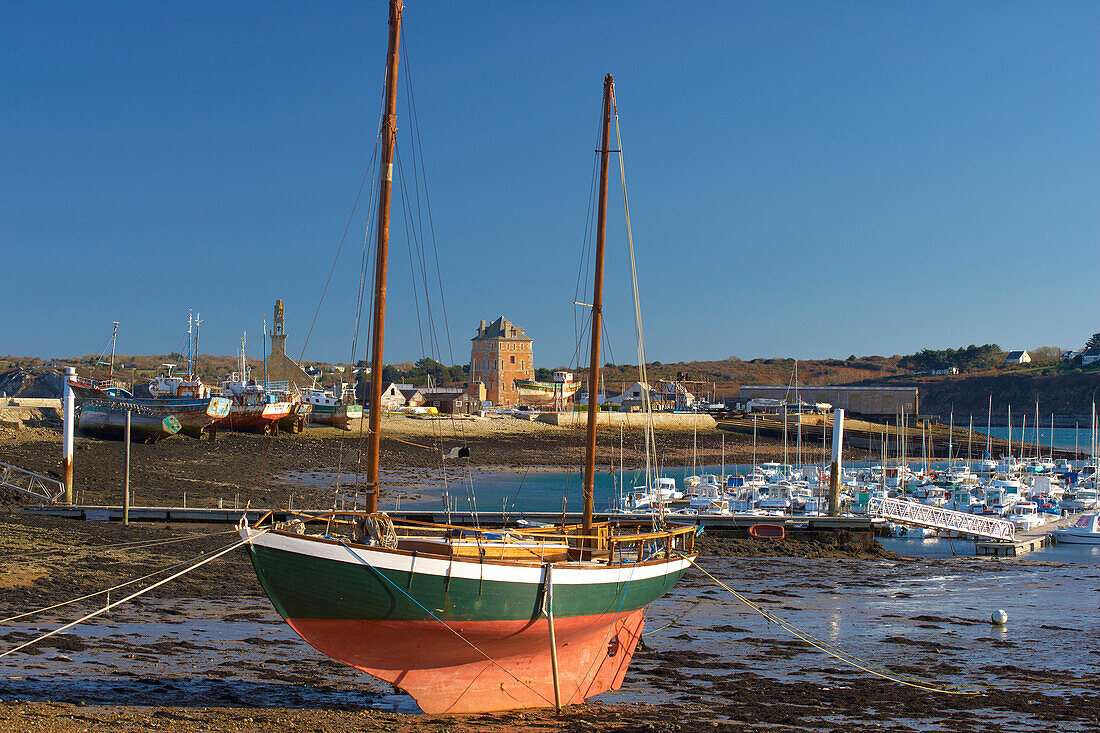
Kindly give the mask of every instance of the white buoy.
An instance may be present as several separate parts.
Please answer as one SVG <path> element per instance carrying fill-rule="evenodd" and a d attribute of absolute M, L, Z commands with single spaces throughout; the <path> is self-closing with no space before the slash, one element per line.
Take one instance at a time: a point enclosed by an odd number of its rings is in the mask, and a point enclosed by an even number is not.
<path fill-rule="evenodd" d="M 1000 626 L 1006 624 L 1008 619 L 1007 613 L 1003 610 L 996 610 L 991 616 L 991 620 L 992 624 Z"/>

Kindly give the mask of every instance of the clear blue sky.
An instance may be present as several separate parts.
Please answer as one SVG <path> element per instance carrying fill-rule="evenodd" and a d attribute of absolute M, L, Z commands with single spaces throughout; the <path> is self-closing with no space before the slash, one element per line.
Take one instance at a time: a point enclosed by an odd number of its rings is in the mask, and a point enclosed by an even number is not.
<path fill-rule="evenodd" d="M 751 356 L 842 357 L 996 341 L 1004 347 L 1076 346 L 1100 327 L 1096 284 L 1100 259 L 1100 4 L 1081 3 L 681 2 L 410 2 L 405 12 L 406 70 L 411 67 L 456 362 L 466 362 L 477 321 L 505 315 L 534 336 L 537 365 L 562 364 L 574 351 L 574 289 L 584 227 L 603 74 L 616 76 L 650 358 L 664 361 Z M 260 356 L 260 319 L 277 297 L 287 301 L 291 353 L 300 349 L 373 147 L 386 41 L 385 3 L 51 3 L 7 2 L 0 6 L 0 259 L 4 273 L 0 353 L 51 357 L 97 352 L 118 319 L 121 353 L 152 353 L 180 347 L 188 307 L 203 312 L 203 352 L 230 354 L 247 328 L 251 355 Z M 306 357 L 348 360 L 364 230 L 360 208 Z M 613 187 L 609 225 L 608 326 L 616 361 L 635 361 L 620 198 Z M 403 228 L 394 230 L 387 362 L 421 357 Z M 410 144 L 403 85 L 399 102 L 399 146 Z"/>

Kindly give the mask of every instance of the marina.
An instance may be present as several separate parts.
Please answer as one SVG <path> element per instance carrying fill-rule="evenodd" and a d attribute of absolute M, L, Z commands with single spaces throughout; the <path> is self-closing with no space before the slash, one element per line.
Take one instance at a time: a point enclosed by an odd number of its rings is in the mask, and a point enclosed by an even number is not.
<path fill-rule="evenodd" d="M 0 733 L 115 733 L 236 731 L 398 733 L 697 733 L 969 733 L 1100 730 L 1100 651 L 1094 648 L 1100 573 L 1100 329 L 1093 313 L 1100 180 L 1095 51 L 1100 19 L 1091 7 L 699 3 L 435 4 L 211 4 L 14 6 L 5 14 L 6 152 L 6 311 L 0 336 Z"/>

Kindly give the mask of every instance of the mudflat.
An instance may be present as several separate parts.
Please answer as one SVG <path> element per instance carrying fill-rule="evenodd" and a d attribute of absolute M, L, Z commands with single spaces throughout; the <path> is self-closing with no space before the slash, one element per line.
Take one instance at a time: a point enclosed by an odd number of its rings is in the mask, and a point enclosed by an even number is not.
<path fill-rule="evenodd" d="M 1100 730 L 1098 662 L 1087 617 L 1074 622 L 1072 609 L 1041 609 L 1033 619 L 1015 619 L 1004 632 L 989 629 L 987 604 L 1040 585 L 1099 589 L 1096 568 L 956 558 L 938 560 L 903 558 L 877 549 L 794 541 L 772 543 L 702 536 L 700 565 L 757 604 L 820 634 L 839 628 L 834 644 L 857 652 L 888 672 L 938 688 L 961 687 L 977 694 L 951 695 L 911 687 L 847 666 L 767 622 L 695 570 L 651 608 L 646 633 L 622 690 L 574 708 L 455 717 L 410 713 L 410 700 L 355 670 L 331 661 L 300 641 L 269 606 L 243 550 L 234 551 L 94 620 L 0 659 L 0 731 L 150 731 L 294 730 L 317 731 L 689 731 L 703 730 L 836 731 Z M 113 587 L 112 600 L 237 541 L 226 525 L 84 522 L 26 515 L 11 495 L 5 495 L 0 534 L 0 653 L 107 603 L 103 594 L 20 620 L 9 617 Z M 253 506 L 278 505 L 297 491 L 296 506 L 332 499 L 322 488 L 312 497 L 277 477 L 284 471 L 332 470 L 357 446 L 359 434 L 312 428 L 305 435 L 269 437 L 225 433 L 213 443 L 177 438 L 134 448 L 131 482 L 148 503 L 201 502 L 250 494 Z M 530 423 L 469 425 L 465 434 L 440 436 L 441 421 L 395 420 L 383 445 L 385 463 L 411 472 L 439 467 L 439 449 L 466 441 L 474 466 L 575 465 L 582 451 L 579 432 Z M 117 503 L 122 468 L 121 443 L 77 438 L 77 481 L 86 501 Z M 60 436 L 45 429 L 0 434 L 0 460 L 49 474 L 59 468 Z M 663 450 L 690 459 L 691 432 L 669 436 Z M 726 439 L 727 461 L 743 461 L 751 447 Z M 707 460 L 717 460 L 717 436 L 703 436 Z M 600 435 L 605 450 L 618 450 L 618 430 Z M 920 591 L 939 588 L 948 576 L 959 586 L 953 594 Z M 123 589 L 119 584 L 158 571 L 162 573 Z M 636 450 L 640 436 L 625 436 L 626 450 Z M 1062 651 L 1075 649 L 1078 656 L 1064 665 Z"/>

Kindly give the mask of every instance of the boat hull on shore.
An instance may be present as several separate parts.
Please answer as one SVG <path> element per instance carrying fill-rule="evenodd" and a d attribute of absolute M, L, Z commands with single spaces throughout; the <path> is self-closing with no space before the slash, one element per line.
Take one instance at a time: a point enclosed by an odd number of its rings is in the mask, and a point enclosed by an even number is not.
<path fill-rule="evenodd" d="M 274 607 L 303 639 L 330 657 L 405 689 L 426 713 L 467 713 L 553 705 L 554 689 L 549 622 L 543 606 L 550 576 L 561 703 L 575 703 L 620 686 L 641 634 L 647 606 L 676 583 L 691 563 L 687 556 L 633 564 L 502 562 L 424 554 L 280 532 L 261 533 L 243 526 L 254 568 Z"/>
<path fill-rule="evenodd" d="M 83 432 L 91 435 L 115 438 L 123 438 L 125 434 L 126 414 L 130 411 L 131 421 L 131 440 L 153 443 L 164 437 L 174 435 L 180 431 L 182 425 L 174 416 L 143 410 L 140 405 L 116 401 L 87 400 L 81 405 L 76 426 Z"/>
<path fill-rule="evenodd" d="M 229 415 L 231 400 L 225 397 L 211 396 L 160 396 L 155 394 L 150 398 L 135 397 L 118 382 L 95 382 L 91 380 L 78 378 L 68 381 L 76 397 L 88 403 L 91 412 L 99 413 L 109 409 L 124 415 L 128 405 L 132 413 L 132 431 L 134 427 L 135 413 L 143 416 L 142 422 L 151 430 L 156 430 L 149 418 L 174 418 L 178 423 L 178 433 L 198 438 L 214 424 Z M 94 421 L 89 418 L 89 429 L 94 430 Z"/>
<path fill-rule="evenodd" d="M 562 403 L 572 401 L 580 385 L 580 382 L 547 382 L 517 379 L 514 384 L 518 395 L 518 402 L 523 405 L 536 406 L 552 406 Z"/>
<path fill-rule="evenodd" d="M 349 430 L 352 421 L 363 418 L 363 410 L 361 405 L 354 404 L 350 405 L 314 405 L 310 419 L 314 424 L 329 425 L 345 430 Z"/>
<path fill-rule="evenodd" d="M 239 404 L 235 402 L 230 408 L 228 416 L 218 423 L 218 428 L 227 428 L 234 431 L 264 433 L 272 430 L 273 425 L 290 414 L 291 405 L 286 402 L 280 402 L 253 404 Z"/>

